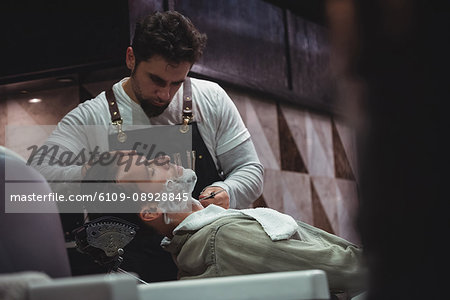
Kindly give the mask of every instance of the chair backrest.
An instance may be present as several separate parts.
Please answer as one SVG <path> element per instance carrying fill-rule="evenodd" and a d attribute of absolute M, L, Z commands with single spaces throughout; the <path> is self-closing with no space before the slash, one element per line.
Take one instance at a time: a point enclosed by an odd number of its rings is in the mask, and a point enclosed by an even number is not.
<path fill-rule="evenodd" d="M 237 300 L 249 300 L 247 299 L 270 300 L 274 299 L 281 300 L 311 300 L 330 299 L 328 284 L 326 275 L 323 271 L 317 270 L 309 270 L 305 271 L 279 272 L 272 273 L 248 275 L 232 276 L 213 278 L 152 283 L 148 285 L 138 285 L 140 300 L 161 299 L 177 299 L 190 300 L 205 299 L 226 300 L 230 299 Z"/>
<path fill-rule="evenodd" d="M 19 186 L 21 195 L 30 195 L 34 193 L 44 195 L 52 192 L 49 185 L 40 173 L 26 165 L 24 161 L 19 158 L 10 151 L 0 146 L 0 273 L 11 273 L 23 271 L 41 271 L 52 277 L 65 277 L 71 275 L 69 262 L 65 245 L 61 223 L 56 203 L 51 204 L 54 208 L 53 213 L 5 213 L 5 202 L 10 200 L 5 199 L 9 184 Z M 14 178 L 26 178 L 28 181 L 20 182 L 7 180 L 6 172 L 14 173 Z"/>
<path fill-rule="evenodd" d="M 109 275 L 96 275 L 78 276 L 67 278 L 56 279 L 49 282 L 40 282 L 29 284 L 28 294 L 29 296 L 28 300 L 46 300 L 53 299 L 76 300 L 82 299 L 85 300 L 139 300 L 136 280 L 128 275 L 122 274 L 113 274 Z M 154 300 L 159 298 L 150 298 Z"/>
<path fill-rule="evenodd" d="M 186 280 L 152 283 L 145 285 L 137 285 L 133 278 L 124 274 L 115 274 L 110 276 L 100 275 L 81 276 L 31 284 L 29 288 L 30 300 L 39 300 L 58 299 L 73 300 L 83 299 L 90 300 L 114 300 L 125 299 L 136 300 L 169 299 L 197 300 L 202 299 L 227 300 L 231 299 L 236 300 L 253 299 L 266 300 L 321 300 L 330 299 L 326 274 L 322 271 L 314 270 L 306 271 L 280 272 L 263 274 L 232 276 L 191 280 Z"/>

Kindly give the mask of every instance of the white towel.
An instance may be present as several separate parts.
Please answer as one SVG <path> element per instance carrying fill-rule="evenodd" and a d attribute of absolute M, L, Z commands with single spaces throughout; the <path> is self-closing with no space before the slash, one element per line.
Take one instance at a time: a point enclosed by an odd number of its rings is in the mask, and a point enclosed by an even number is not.
<path fill-rule="evenodd" d="M 256 208 L 254 209 L 248 209 L 240 210 L 240 212 L 257 220 L 263 228 L 269 237 L 274 241 L 288 239 L 292 236 L 297 232 L 298 226 L 297 222 L 290 216 L 268 208 Z"/>
<path fill-rule="evenodd" d="M 241 215 L 243 214 L 257 221 L 262 227 L 268 236 L 274 241 L 287 239 L 294 235 L 297 231 L 298 226 L 295 220 L 291 216 L 283 214 L 272 209 L 267 208 L 245 209 L 241 210 L 229 209 L 227 210 L 221 207 L 214 205 L 209 205 L 209 206 L 188 216 L 185 220 L 176 227 L 173 232 L 174 234 L 178 231 L 183 230 L 198 230 L 211 223 L 225 216 Z"/>

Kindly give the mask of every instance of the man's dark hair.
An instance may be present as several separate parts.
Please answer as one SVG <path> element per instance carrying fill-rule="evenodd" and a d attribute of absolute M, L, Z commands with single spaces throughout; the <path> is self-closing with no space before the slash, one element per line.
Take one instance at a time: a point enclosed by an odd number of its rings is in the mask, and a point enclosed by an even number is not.
<path fill-rule="evenodd" d="M 195 27 L 190 20 L 179 13 L 174 11 L 167 11 L 165 12 L 158 12 L 147 17 L 137 22 L 134 36 L 132 44 L 133 51 L 136 59 L 136 64 L 149 59 L 155 55 L 160 55 L 169 62 L 177 64 L 186 61 L 194 64 L 201 56 L 206 43 L 207 38 L 205 34 L 200 33 Z"/>
<path fill-rule="evenodd" d="M 81 192 L 83 195 L 106 194 L 113 195 L 111 194 L 119 195 L 122 193 L 129 197 L 128 199 L 132 199 L 131 193 L 138 192 L 137 185 L 133 190 L 132 183 L 127 184 L 126 189 L 122 184 L 117 183 L 115 179 L 119 169 L 120 156 L 116 156 L 112 161 L 107 164 L 97 163 L 90 167 L 87 172 L 81 183 Z M 146 228 L 148 226 L 143 226 L 141 221 L 137 214 L 140 207 L 140 202 L 128 201 L 127 200 L 128 210 L 131 204 L 136 209 L 136 213 L 104 213 L 98 212 L 98 208 L 96 207 L 95 202 L 91 203 L 87 202 L 85 204 L 91 220 L 105 216 L 114 216 L 135 224 L 142 228 Z M 112 205 L 121 205 L 121 202 L 108 202 Z"/>

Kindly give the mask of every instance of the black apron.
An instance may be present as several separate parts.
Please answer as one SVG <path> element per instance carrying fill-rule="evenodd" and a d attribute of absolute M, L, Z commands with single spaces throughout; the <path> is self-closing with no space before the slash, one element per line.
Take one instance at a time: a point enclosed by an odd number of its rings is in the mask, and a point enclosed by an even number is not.
<path fill-rule="evenodd" d="M 176 153 L 180 153 L 181 159 L 184 167 L 195 162 L 195 169 L 198 179 L 195 187 L 192 196 L 197 199 L 203 189 L 214 182 L 223 180 L 219 174 L 212 158 L 198 130 L 197 123 L 193 122 L 192 107 L 192 94 L 190 78 L 185 79 L 183 91 L 183 124 L 170 126 L 170 140 L 166 140 L 169 143 L 175 140 L 175 144 L 170 146 Z M 124 270 L 137 273 L 141 279 L 150 282 L 173 280 L 177 279 L 177 269 L 170 254 L 161 248 L 160 243 L 163 237 L 149 231 L 140 224 L 141 229 L 138 232 L 134 240 L 129 243 L 125 248 L 124 260 L 121 266 Z M 160 136 L 159 132 L 154 132 L 159 128 L 152 128 L 133 131 L 122 131 L 122 121 L 115 97 L 111 88 L 106 93 L 112 124 L 116 126 L 116 133 L 109 135 L 109 143 L 110 151 L 115 150 L 133 150 L 136 141 L 135 137 L 148 136 L 148 140 L 152 142 L 152 136 L 156 135 Z M 183 149 L 183 143 L 177 143 L 177 141 L 182 140 L 189 129 L 192 137 L 191 145 L 192 149 Z M 187 153 L 195 153 L 195 157 L 188 157 Z M 174 153 L 165 153 L 170 156 Z M 151 159 L 155 157 L 147 157 L 147 159 Z M 139 149 L 135 149 L 139 154 Z"/>

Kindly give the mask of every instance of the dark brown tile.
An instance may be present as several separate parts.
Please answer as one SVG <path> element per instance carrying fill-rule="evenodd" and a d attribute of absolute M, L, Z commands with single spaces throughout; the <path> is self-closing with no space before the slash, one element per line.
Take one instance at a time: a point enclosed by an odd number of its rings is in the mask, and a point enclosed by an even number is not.
<path fill-rule="evenodd" d="M 318 194 L 316 190 L 312 181 L 313 180 L 310 181 L 311 185 L 311 192 L 312 200 L 313 214 L 314 226 L 324 230 L 330 233 L 335 234 L 335 233 L 332 228 L 330 220 L 328 218 L 323 206 L 321 202 Z"/>
<path fill-rule="evenodd" d="M 260 197 L 253 202 L 252 206 L 253 208 L 262 207 L 268 207 L 268 205 L 266 203 L 263 195 L 260 196 Z"/>
<path fill-rule="evenodd" d="M 291 171 L 303 173 L 308 173 L 306 166 L 303 159 L 300 154 L 300 152 L 297 147 L 295 141 L 280 107 L 281 106 L 277 105 L 278 121 L 279 135 L 280 151 L 281 169 L 287 171 Z"/>
<path fill-rule="evenodd" d="M 332 130 L 333 148 L 335 167 L 335 177 L 345 179 L 351 180 L 355 181 L 355 177 L 351 167 L 346 153 L 341 139 L 337 130 L 336 125 L 334 121 L 332 121 Z"/>

